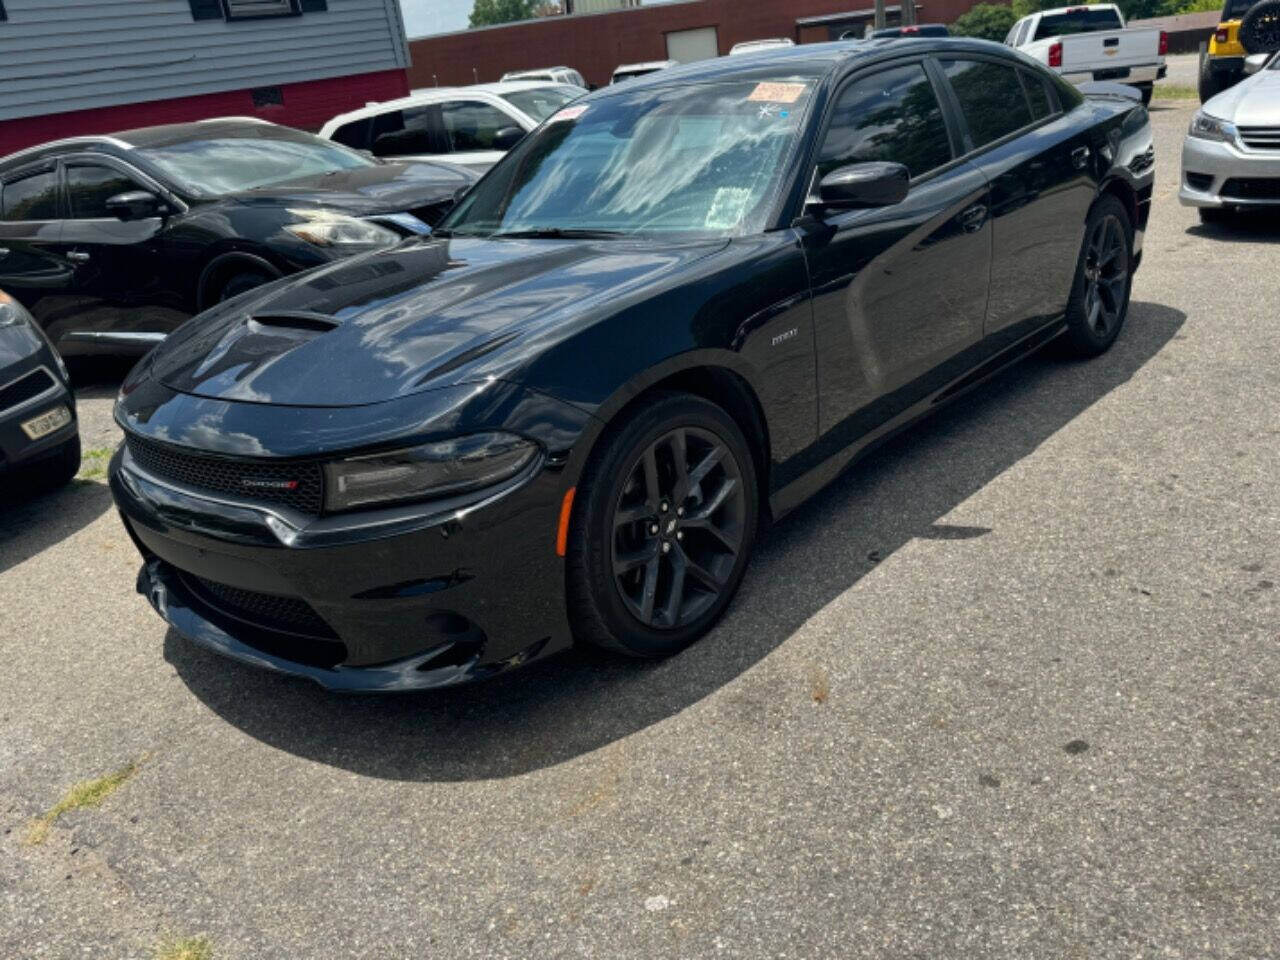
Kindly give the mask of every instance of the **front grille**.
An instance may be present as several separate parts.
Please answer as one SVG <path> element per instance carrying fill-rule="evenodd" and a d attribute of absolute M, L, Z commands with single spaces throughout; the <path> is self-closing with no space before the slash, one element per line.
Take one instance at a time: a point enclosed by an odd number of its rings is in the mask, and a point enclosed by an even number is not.
<path fill-rule="evenodd" d="M 1280 127 L 1260 127 L 1248 126 L 1239 128 L 1240 139 L 1246 147 L 1257 150 L 1280 151 Z"/>
<path fill-rule="evenodd" d="M 1232 178 L 1227 180 L 1221 191 L 1222 197 L 1250 200 L 1280 201 L 1280 178 Z"/>
<path fill-rule="evenodd" d="M 44 393 L 54 387 L 56 382 L 44 368 L 38 368 L 0 388 L 0 411 L 7 410 Z"/>
<path fill-rule="evenodd" d="M 337 639 L 335 632 L 306 601 L 302 599 L 255 592 L 222 584 L 189 574 L 183 574 L 183 580 L 191 590 L 208 603 L 228 615 L 263 628 L 325 639 Z"/>
<path fill-rule="evenodd" d="M 279 504 L 313 515 L 319 515 L 323 505 L 323 470 L 317 462 L 281 462 L 213 456 L 131 435 L 127 439 L 128 452 L 142 469 L 158 478 L 206 492 L 234 495 L 238 499 L 249 499 Z"/>

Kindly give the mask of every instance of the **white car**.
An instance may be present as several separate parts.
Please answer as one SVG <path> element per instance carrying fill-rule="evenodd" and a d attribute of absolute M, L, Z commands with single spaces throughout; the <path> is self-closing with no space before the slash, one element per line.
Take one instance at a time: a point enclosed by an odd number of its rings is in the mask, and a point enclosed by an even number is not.
<path fill-rule="evenodd" d="M 1240 209 L 1269 208 L 1280 213 L 1280 53 L 1247 57 L 1245 70 L 1253 74 L 1205 103 L 1194 115 L 1182 149 L 1182 176 L 1179 198 L 1183 205 L 1197 207 L 1203 222 L 1223 221 Z"/>
<path fill-rule="evenodd" d="M 1157 28 L 1128 28 L 1120 9 L 1113 4 L 1094 3 L 1089 5 L 1049 9 L 1034 13 L 1015 22 L 1004 42 L 1045 65 L 1072 84 L 1100 81 L 1112 81 L 1133 86 L 1141 91 L 1144 104 L 1150 102 L 1155 81 L 1165 75 L 1168 40 L 1166 32 Z"/>
<path fill-rule="evenodd" d="M 552 67 L 510 72 L 503 74 L 501 81 L 518 81 L 525 80 L 574 85 L 584 89 L 588 89 L 588 84 L 580 72 L 567 66 Z"/>
<path fill-rule="evenodd" d="M 729 52 L 730 56 L 739 55 L 774 48 L 795 46 L 795 41 L 789 38 L 772 38 L 741 42 L 734 45 Z"/>
<path fill-rule="evenodd" d="M 610 84 L 616 84 L 622 81 L 645 75 L 679 65 L 677 60 L 664 60 L 620 65 L 613 72 Z"/>
<path fill-rule="evenodd" d="M 484 172 L 544 119 L 586 92 L 573 85 L 523 81 L 450 88 L 425 88 L 400 99 L 378 103 L 334 117 L 321 128 L 320 136 L 379 157 L 400 159 L 427 159 L 461 166 L 476 172 Z"/>

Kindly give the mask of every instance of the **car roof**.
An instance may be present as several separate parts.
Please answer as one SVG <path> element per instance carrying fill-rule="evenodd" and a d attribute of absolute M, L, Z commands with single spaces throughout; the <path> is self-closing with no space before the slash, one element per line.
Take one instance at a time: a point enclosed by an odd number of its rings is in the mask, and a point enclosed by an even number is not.
<path fill-rule="evenodd" d="M 617 65 L 612 73 L 616 73 L 637 70 L 662 69 L 677 65 L 680 61 L 670 60 L 657 60 L 650 61 Z"/>
<path fill-rule="evenodd" d="M 431 104 L 458 98 L 476 97 L 482 100 L 494 101 L 501 100 L 504 94 L 537 89 L 565 89 L 575 91 L 579 89 L 570 84 L 548 81 L 504 81 L 500 82 L 453 87 L 428 87 L 414 90 L 407 96 L 386 101 L 370 103 L 363 107 L 334 116 L 324 123 L 324 129 L 378 115 L 387 111 Z M 503 107 L 516 109 L 513 104 L 503 101 Z"/>
<path fill-rule="evenodd" d="M 85 150 L 125 156 L 134 150 L 186 142 L 204 137 L 217 136 L 249 137 L 262 134 L 267 127 L 276 134 L 308 136 L 303 132 L 251 117 L 228 117 L 183 123 L 130 129 L 110 134 L 85 136 L 61 139 L 34 146 L 0 158 L 0 168 L 60 155 L 77 150 Z"/>

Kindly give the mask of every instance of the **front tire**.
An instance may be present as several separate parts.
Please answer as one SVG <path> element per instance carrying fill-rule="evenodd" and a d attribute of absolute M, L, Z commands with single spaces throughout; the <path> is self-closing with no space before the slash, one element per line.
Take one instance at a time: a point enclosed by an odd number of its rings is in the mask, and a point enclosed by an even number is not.
<path fill-rule="evenodd" d="M 685 394 L 660 394 L 608 431 L 580 482 L 567 559 L 570 613 L 577 638 L 628 656 L 655 658 L 671 655 L 700 638 L 724 613 L 743 577 L 757 529 L 759 502 L 755 460 L 741 428 L 725 411 L 705 399 Z"/>
<path fill-rule="evenodd" d="M 1202 61 L 1198 80 L 1198 95 L 1202 105 L 1234 84 L 1231 77 L 1211 70 L 1208 57 Z"/>
<path fill-rule="evenodd" d="M 1080 357 L 1096 356 L 1108 350 L 1118 335 L 1127 315 L 1132 282 L 1132 255 L 1133 231 L 1129 214 L 1123 203 L 1115 197 L 1109 195 L 1101 198 L 1093 207 L 1087 220 L 1084 239 L 1066 315 L 1068 329 L 1064 339 L 1069 352 Z"/>

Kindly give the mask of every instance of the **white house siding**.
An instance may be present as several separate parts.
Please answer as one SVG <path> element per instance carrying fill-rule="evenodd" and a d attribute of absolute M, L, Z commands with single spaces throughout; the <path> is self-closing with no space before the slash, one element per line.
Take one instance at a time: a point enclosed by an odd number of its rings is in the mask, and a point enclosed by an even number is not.
<path fill-rule="evenodd" d="M 407 67 L 408 58 L 397 0 L 327 0 L 328 9 L 295 16 L 235 21 L 193 20 L 190 0 L 3 0 L 8 19 L 0 22 L 0 120 L 345 76 Z"/>

